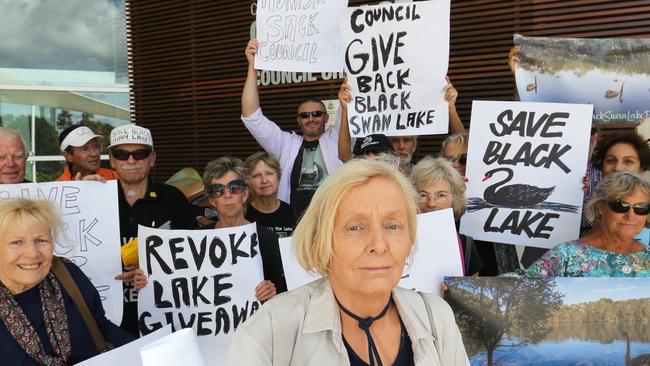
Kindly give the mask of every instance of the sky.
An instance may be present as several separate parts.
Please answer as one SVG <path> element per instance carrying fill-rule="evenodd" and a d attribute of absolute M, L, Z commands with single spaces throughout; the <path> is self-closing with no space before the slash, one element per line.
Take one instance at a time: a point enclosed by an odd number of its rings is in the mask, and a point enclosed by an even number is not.
<path fill-rule="evenodd" d="M 613 300 L 620 300 L 644 298 L 650 299 L 650 279 L 638 278 L 617 278 L 613 277 L 593 278 L 561 278 L 559 277 L 555 279 L 558 285 L 557 290 L 565 294 L 564 304 L 572 304 L 597 301 L 602 298 L 609 298 Z"/>
<path fill-rule="evenodd" d="M 69 0 L 61 1 L 39 0 L 0 0 L 0 52 L 0 68 L 30 68 L 98 71 L 115 71 L 115 65 L 125 63 L 126 58 L 124 8 L 123 1 L 105 0 Z M 116 46 L 123 49 L 115 52 Z M 123 59 L 115 56 L 124 54 Z"/>

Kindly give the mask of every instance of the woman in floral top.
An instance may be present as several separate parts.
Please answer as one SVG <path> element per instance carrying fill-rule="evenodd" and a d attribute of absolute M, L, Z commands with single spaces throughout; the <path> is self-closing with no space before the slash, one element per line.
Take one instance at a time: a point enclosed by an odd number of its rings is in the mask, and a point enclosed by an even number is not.
<path fill-rule="evenodd" d="M 650 210 L 650 184 L 635 173 L 622 172 L 611 174 L 604 178 L 587 205 L 586 214 L 594 222 L 593 230 L 587 235 L 575 241 L 560 244 L 549 251 L 527 269 L 518 273 L 529 276 L 588 277 L 608 276 L 615 277 L 641 277 L 650 276 L 650 249 L 633 238 L 642 230 L 647 221 Z"/>

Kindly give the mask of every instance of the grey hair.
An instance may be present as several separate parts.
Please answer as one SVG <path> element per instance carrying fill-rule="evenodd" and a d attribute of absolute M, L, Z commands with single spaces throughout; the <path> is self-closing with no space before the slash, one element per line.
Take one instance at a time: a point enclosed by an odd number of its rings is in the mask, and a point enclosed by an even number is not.
<path fill-rule="evenodd" d="M 434 158 L 429 156 L 424 158 L 417 163 L 411 175 L 411 180 L 417 191 L 419 191 L 428 185 L 436 182 L 445 181 L 449 183 L 452 196 L 452 207 L 455 219 L 458 221 L 466 209 L 467 201 L 464 195 L 465 189 L 465 185 L 463 177 L 458 172 L 450 161 L 444 158 Z"/>
<path fill-rule="evenodd" d="M 0 125 L 0 138 L 10 138 L 12 137 L 17 138 L 20 140 L 23 147 L 23 152 L 27 157 L 27 148 L 23 137 L 21 134 L 14 130 L 6 127 L 1 127 Z"/>
<path fill-rule="evenodd" d="M 205 167 L 203 175 L 203 181 L 204 185 L 208 185 L 212 183 L 212 180 L 217 179 L 221 177 L 230 171 L 234 172 L 238 177 L 238 179 L 243 179 L 248 185 L 249 181 L 248 181 L 246 169 L 242 160 L 237 158 L 226 156 L 210 161 Z"/>
<path fill-rule="evenodd" d="M 599 207 L 608 202 L 630 196 L 634 193 L 635 189 L 640 188 L 650 199 L 650 183 L 637 173 L 627 172 L 618 172 L 610 174 L 603 179 L 595 190 L 585 209 L 585 214 L 588 220 L 595 225 L 599 224 L 600 216 L 598 212 Z M 645 221 L 648 222 L 648 216 Z"/>

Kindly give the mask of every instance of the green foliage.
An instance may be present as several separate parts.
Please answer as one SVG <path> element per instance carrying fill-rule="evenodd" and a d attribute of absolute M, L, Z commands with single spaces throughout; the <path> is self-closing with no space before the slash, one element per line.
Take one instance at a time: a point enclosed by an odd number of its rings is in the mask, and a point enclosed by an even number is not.
<path fill-rule="evenodd" d="M 563 295 L 556 290 L 556 284 L 552 278 L 497 278 L 484 277 L 480 278 L 452 278 L 445 281 L 449 289 L 446 294 L 447 301 L 454 311 L 457 323 L 461 330 L 468 354 L 472 355 L 487 350 L 489 366 L 493 365 L 493 353 L 505 335 L 514 336 L 521 343 L 535 343 L 540 341 L 551 331 L 549 320 L 562 303 Z"/>
<path fill-rule="evenodd" d="M 72 117 L 71 113 L 66 110 L 61 110 L 61 112 L 57 115 L 56 120 L 56 127 L 60 130 L 62 130 L 72 125 L 73 123 Z"/>

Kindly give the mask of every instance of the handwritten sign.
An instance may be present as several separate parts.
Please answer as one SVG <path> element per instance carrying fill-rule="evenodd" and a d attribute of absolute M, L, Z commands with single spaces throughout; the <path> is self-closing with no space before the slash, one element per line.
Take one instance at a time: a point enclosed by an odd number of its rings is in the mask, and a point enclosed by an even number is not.
<path fill-rule="evenodd" d="M 255 68 L 265 70 L 309 72 L 338 72 L 343 70 L 340 36 L 338 22 L 348 4 L 348 0 L 321 0 L 297 1 L 258 0 L 256 17 L 257 37 L 259 45 L 255 60 Z"/>
<path fill-rule="evenodd" d="M 120 252 L 119 223 L 119 213 L 117 199 L 117 181 L 113 180 L 104 183 L 92 181 L 77 181 L 19 184 L 0 184 L 0 199 L 19 198 L 47 200 L 52 203 L 60 214 L 63 222 L 62 234 L 56 240 L 55 255 L 67 258 L 79 266 L 90 279 L 100 294 L 107 318 L 117 324 L 121 323 L 123 303 L 121 282 L 113 278 L 122 271 Z"/>
<path fill-rule="evenodd" d="M 140 266 L 149 277 L 149 283 L 140 292 L 138 299 L 139 327 L 142 334 L 147 334 L 169 323 L 174 330 L 191 327 L 196 334 L 205 359 L 217 364 L 224 357 L 235 329 L 259 309 L 260 304 L 255 298 L 255 288 L 263 279 L 263 270 L 255 223 L 243 226 L 210 230 L 163 230 L 138 226 Z"/>
<path fill-rule="evenodd" d="M 349 105 L 349 123 L 351 137 L 359 137 L 379 133 L 392 136 L 448 133 L 448 105 L 444 98 L 443 90 L 448 66 L 449 42 L 449 23 L 450 5 L 449 0 L 435 0 L 425 2 L 405 3 L 349 8 L 341 24 L 341 30 L 344 48 L 345 69 L 351 89 L 353 100 Z"/>
<path fill-rule="evenodd" d="M 410 266 L 406 264 L 399 286 L 406 288 L 432 293 L 439 293 L 439 286 L 445 276 L 462 276 L 463 272 L 459 245 L 454 222 L 452 209 L 446 209 L 417 215 L 418 226 L 416 243 L 417 248 Z M 281 238 L 279 242 L 287 286 L 289 290 L 305 285 L 319 278 L 319 275 L 306 272 L 298 263 L 292 250 L 291 238 Z"/>
<path fill-rule="evenodd" d="M 582 179 L 586 171 L 592 109 L 590 105 L 541 103 L 474 101 L 472 111 L 472 121 L 469 141 L 467 175 L 469 180 L 466 192 L 469 201 L 467 211 L 461 220 L 461 232 L 481 240 L 549 248 L 559 243 L 578 238 L 583 194 Z"/>

